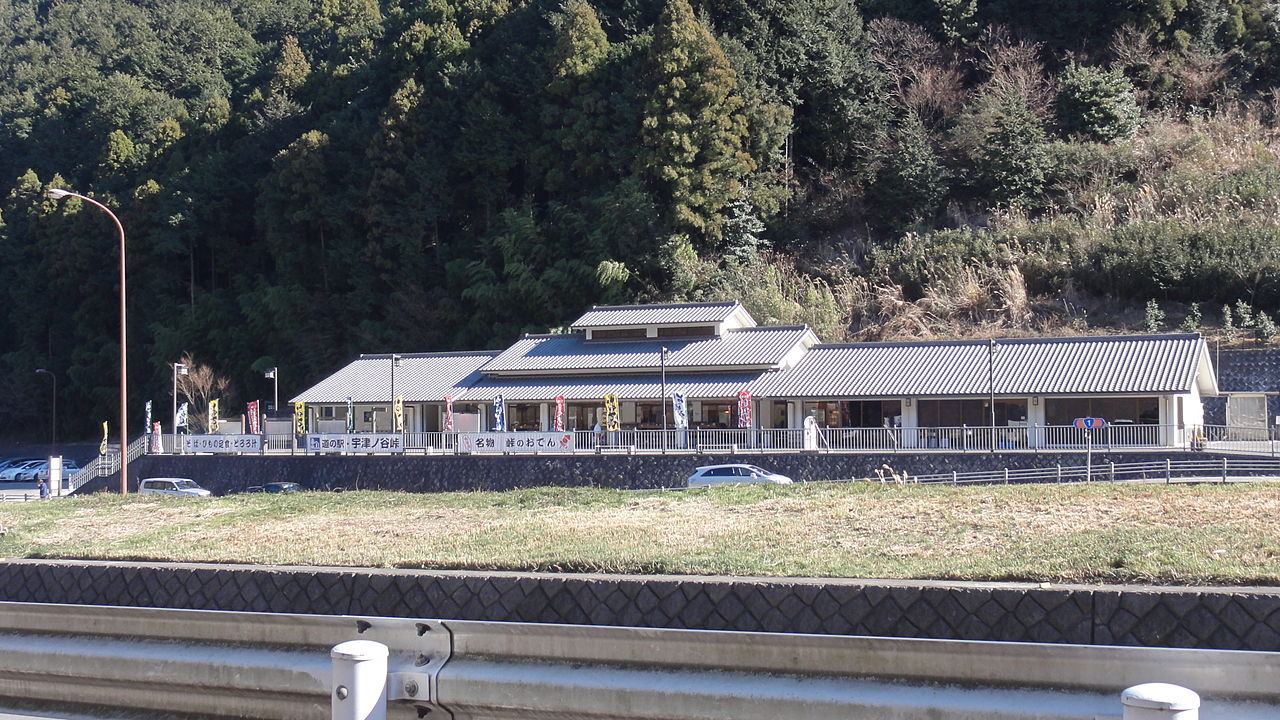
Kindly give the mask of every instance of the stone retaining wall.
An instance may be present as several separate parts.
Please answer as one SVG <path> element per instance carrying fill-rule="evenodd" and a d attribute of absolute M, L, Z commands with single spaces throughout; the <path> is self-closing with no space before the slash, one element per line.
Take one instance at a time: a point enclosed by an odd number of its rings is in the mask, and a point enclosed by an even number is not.
<path fill-rule="evenodd" d="M 425 492 L 468 490 L 505 490 L 532 486 L 607 487 L 630 489 L 684 486 L 686 478 L 696 466 L 729 463 L 754 463 L 803 481 L 824 481 L 875 476 L 876 471 L 886 467 L 916 475 L 951 472 L 1085 465 L 1084 453 L 983 452 L 841 453 L 825 454 L 793 452 L 760 454 L 509 456 L 172 456 L 145 456 L 130 463 L 131 487 L 136 487 L 137 478 L 174 476 L 191 478 L 217 494 L 242 491 L 245 487 L 275 481 L 292 481 L 310 489 L 371 489 Z M 1105 473 L 1106 463 L 1151 462 L 1200 456 L 1182 452 L 1098 452 L 1092 455 L 1098 473 Z M 118 487 L 114 478 L 100 478 L 81 489 L 86 492 Z"/>
<path fill-rule="evenodd" d="M 959 583 L 862 580 L 536 574 L 207 565 L 40 561 L 11 561 L 0 565 L 0 600 L 8 601 L 319 614 L 341 614 L 451 619 L 951 639 L 1280 651 L 1280 591 L 1275 588 L 1214 588 L 1182 589 L 1127 586 L 1056 586 L 1004 583 Z"/>

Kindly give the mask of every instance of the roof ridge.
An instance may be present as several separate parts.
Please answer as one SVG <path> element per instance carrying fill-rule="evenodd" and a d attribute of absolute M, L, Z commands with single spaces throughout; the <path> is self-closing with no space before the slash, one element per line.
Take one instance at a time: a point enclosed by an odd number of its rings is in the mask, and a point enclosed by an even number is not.
<path fill-rule="evenodd" d="M 811 349 L 836 348 L 933 346 L 984 345 L 993 339 L 998 344 L 1034 344 L 1120 341 L 1143 341 L 1204 339 L 1200 333 L 1161 333 L 1156 334 L 1106 335 L 1024 337 L 1004 338 L 932 340 L 907 340 L 837 343 L 820 343 Z"/>
<path fill-rule="evenodd" d="M 495 355 L 500 354 L 503 350 L 491 350 L 453 351 L 426 352 L 414 353 L 361 353 L 356 360 L 369 359 L 378 359 L 389 358 L 395 355 L 403 359 L 412 358 L 487 355 Z"/>
<path fill-rule="evenodd" d="M 708 307 L 725 306 L 730 307 L 740 305 L 740 301 L 735 300 L 733 301 L 715 301 L 688 303 L 680 303 L 670 302 L 666 303 L 644 304 L 606 305 L 592 305 L 590 310 L 638 309 L 684 307 Z"/>

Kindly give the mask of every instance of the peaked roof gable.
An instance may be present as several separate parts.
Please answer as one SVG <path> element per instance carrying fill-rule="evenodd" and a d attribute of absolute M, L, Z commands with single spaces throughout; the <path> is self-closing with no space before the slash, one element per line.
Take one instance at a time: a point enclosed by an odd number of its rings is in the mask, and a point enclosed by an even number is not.
<path fill-rule="evenodd" d="M 747 319 L 751 318 L 737 301 L 727 302 L 642 305 L 608 306 L 597 306 L 589 310 L 571 324 L 572 329 L 601 328 L 619 326 L 673 325 L 723 322 L 740 309 Z M 753 319 L 749 324 L 754 325 Z"/>
<path fill-rule="evenodd" d="M 400 355 L 400 364 L 395 370 L 395 392 L 407 402 L 441 402 L 446 395 L 456 396 L 480 378 L 479 367 L 493 359 L 499 351 L 474 351 L 450 353 L 417 353 Z M 391 354 L 361 356 L 319 383 L 293 398 L 291 402 L 320 403 L 344 403 L 349 396 L 355 402 L 387 402 L 391 395 Z"/>

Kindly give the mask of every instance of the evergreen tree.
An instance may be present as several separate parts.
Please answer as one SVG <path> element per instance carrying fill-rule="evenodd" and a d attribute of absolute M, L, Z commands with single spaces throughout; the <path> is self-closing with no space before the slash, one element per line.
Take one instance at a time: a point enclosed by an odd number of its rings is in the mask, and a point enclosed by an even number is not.
<path fill-rule="evenodd" d="M 1097 141 L 1106 142 L 1130 137 L 1137 131 L 1140 114 L 1131 82 L 1119 71 L 1079 65 L 1072 63 L 1063 70 L 1061 87 L 1058 98 L 1058 116 L 1064 130 L 1070 133 L 1078 133 Z"/>
<path fill-rule="evenodd" d="M 748 129 L 735 74 L 718 43 L 695 16 L 687 0 L 668 0 L 658 24 L 648 58 L 649 90 L 644 106 L 641 135 L 644 147 L 637 161 L 637 169 L 658 189 L 664 203 L 667 220 L 677 229 L 697 239 L 697 245 L 706 248 L 720 237 L 724 220 L 722 210 L 739 192 L 740 180 L 754 169 L 754 164 L 743 148 Z"/>
<path fill-rule="evenodd" d="M 980 175 L 995 202 L 1016 205 L 1033 205 L 1043 193 L 1050 162 L 1046 147 L 1046 135 L 1040 123 L 1020 97 L 1010 91 L 1000 98 L 993 122 L 978 153 L 977 163 Z"/>

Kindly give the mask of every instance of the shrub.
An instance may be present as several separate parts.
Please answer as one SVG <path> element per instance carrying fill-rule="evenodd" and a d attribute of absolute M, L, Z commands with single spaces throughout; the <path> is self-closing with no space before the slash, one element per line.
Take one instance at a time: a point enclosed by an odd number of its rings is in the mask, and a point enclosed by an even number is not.
<path fill-rule="evenodd" d="M 1201 326 L 1202 318 L 1199 303 L 1191 303 L 1187 313 L 1178 329 L 1183 332 L 1197 332 Z"/>
<path fill-rule="evenodd" d="M 1163 329 L 1163 325 L 1165 318 L 1165 313 L 1160 308 L 1156 300 L 1152 299 L 1147 302 L 1145 310 L 1145 331 L 1155 333 Z"/>
<path fill-rule="evenodd" d="M 1277 328 L 1275 323 L 1267 313 L 1263 312 L 1258 312 L 1255 322 L 1255 335 L 1259 342 L 1269 344 L 1274 341 L 1277 335 Z"/>
<path fill-rule="evenodd" d="M 1064 130 L 1069 133 L 1083 135 L 1091 139 L 1103 142 L 1132 137 L 1138 128 L 1140 112 L 1135 99 L 1134 88 L 1121 71 L 1071 64 L 1063 71 L 1058 101 L 1058 116 Z"/>

